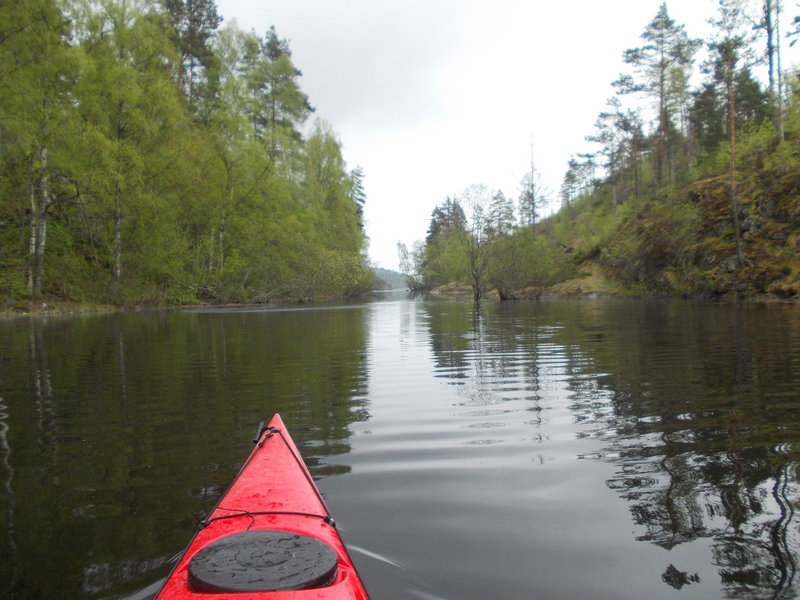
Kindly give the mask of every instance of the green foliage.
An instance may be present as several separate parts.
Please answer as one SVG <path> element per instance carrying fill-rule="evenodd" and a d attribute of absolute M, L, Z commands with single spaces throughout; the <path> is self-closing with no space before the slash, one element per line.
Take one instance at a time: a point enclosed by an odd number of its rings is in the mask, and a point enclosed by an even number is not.
<path fill-rule="evenodd" d="M 490 286 L 496 289 L 501 300 L 512 299 L 516 297 L 516 292 L 525 286 L 525 274 L 523 268 L 523 245 L 519 236 L 504 235 L 492 241 L 491 251 L 489 255 L 489 280 Z"/>
<path fill-rule="evenodd" d="M 671 110 L 681 103 L 676 94 L 684 95 L 686 77 L 686 71 L 691 65 L 693 56 L 700 45 L 700 40 L 689 39 L 682 25 L 678 25 L 669 17 L 666 2 L 661 5 L 657 14 L 644 30 L 641 36 L 644 43 L 641 47 L 625 50 L 623 62 L 632 66 L 634 73 L 630 75 L 623 75 L 614 84 L 622 94 L 643 93 L 650 96 L 657 104 L 657 118 L 655 148 L 655 169 L 657 176 L 657 182 L 660 186 L 668 180 L 668 158 L 675 150 L 670 142 L 676 138 L 669 133 L 673 126 Z"/>
<path fill-rule="evenodd" d="M 591 180 L 592 154 L 570 159 L 562 190 L 562 210 L 542 224 L 542 229 L 570 253 L 586 272 L 612 279 L 599 287 L 612 291 L 616 285 L 636 293 L 713 294 L 774 294 L 787 297 L 800 292 L 797 255 L 800 214 L 797 192 L 800 175 L 800 103 L 795 89 L 787 102 L 779 97 L 771 62 L 768 90 L 752 75 L 753 41 L 738 2 L 720 2 L 713 38 L 708 42 L 709 58 L 703 67 L 706 78 L 696 90 L 689 90 L 689 57 L 694 44 L 668 19 L 665 4 L 643 35 L 646 45 L 626 52 L 624 60 L 636 70 L 613 84 L 623 93 L 644 92 L 659 102 L 650 124 L 635 126 L 636 112 L 624 112 L 619 98 L 612 98 L 597 122 L 597 132 L 586 139 L 600 144 L 606 170 L 601 179 Z M 680 41 L 689 52 L 670 56 L 672 41 Z M 770 29 L 767 54 L 774 59 L 776 39 Z M 774 25 L 765 21 L 757 26 L 766 30 Z"/>
<path fill-rule="evenodd" d="M 560 279 L 565 271 L 564 255 L 557 245 L 534 227 L 525 227 L 516 231 L 511 235 L 494 240 L 490 254 L 489 282 L 496 289 L 501 300 L 512 299 L 524 295 L 539 299 L 545 290 Z"/>
<path fill-rule="evenodd" d="M 460 199 L 448 198 L 433 210 L 427 240 L 410 254 L 404 246 L 400 246 L 401 267 L 413 288 L 431 289 L 437 287 L 448 287 L 452 284 L 470 284 L 474 299 L 479 300 L 489 288 L 495 290 L 502 301 L 525 296 L 539 298 L 547 287 L 555 282 L 567 272 L 564 254 L 556 240 L 544 233 L 545 229 L 552 229 L 552 220 L 538 226 L 517 226 L 512 202 L 499 191 L 490 196 L 482 185 L 469 187 Z M 470 204 L 469 217 L 461 207 L 461 201 Z"/>
<path fill-rule="evenodd" d="M 522 233 L 523 251 L 523 268 L 526 275 L 524 279 L 526 285 L 537 300 L 552 284 L 567 277 L 570 272 L 569 265 L 566 261 L 564 254 L 558 246 L 542 235 L 537 235 L 534 230 L 529 230 Z"/>
<path fill-rule="evenodd" d="M 695 207 L 688 201 L 679 197 L 673 197 L 646 204 L 638 211 L 629 215 L 619 228 L 614 237 L 602 253 L 601 262 L 612 270 L 626 286 L 642 285 L 647 289 L 658 292 L 685 292 L 688 288 L 687 280 L 692 266 L 694 243 L 697 235 L 698 217 Z"/>
<path fill-rule="evenodd" d="M 393 270 L 373 266 L 372 271 L 375 277 L 373 289 L 384 289 L 393 290 L 402 289 L 408 287 L 406 278 L 403 274 Z"/>
<path fill-rule="evenodd" d="M 25 284 L 25 263 L 18 260 L 13 261 L 3 260 L 3 269 L 0 269 L 0 298 L 5 299 L 5 305 L 12 301 L 18 301 L 29 300 L 31 296 Z"/>
<path fill-rule="evenodd" d="M 177 86 L 183 90 L 190 104 L 197 112 L 201 107 L 201 100 L 204 87 L 209 90 L 210 75 L 218 62 L 211 45 L 213 35 L 222 20 L 217 12 L 214 0 L 161 0 L 167 12 L 171 27 L 171 39 L 180 56 L 177 62 Z"/>
<path fill-rule="evenodd" d="M 135 3 L 110 0 L 58 4 L 51 0 L 0 3 L 0 259 L 3 263 L 0 294 L 14 299 L 42 295 L 68 300 L 104 301 L 128 305 L 188 303 L 204 300 L 248 301 L 360 292 L 371 283 L 364 254 L 362 170 L 348 171 L 338 140 L 329 125 L 319 123 L 307 140 L 299 131 L 312 108 L 299 86 L 300 72 L 292 62 L 288 44 L 272 29 L 262 38 L 231 27 L 218 32 L 219 19 L 213 1 L 151 0 Z"/>
<path fill-rule="evenodd" d="M 433 240 L 425 245 L 423 251 L 422 278 L 423 286 L 428 289 L 449 283 L 466 283 L 468 279 L 468 267 L 465 246 L 466 231 L 462 230 L 454 230 L 449 232 L 437 235 Z"/>

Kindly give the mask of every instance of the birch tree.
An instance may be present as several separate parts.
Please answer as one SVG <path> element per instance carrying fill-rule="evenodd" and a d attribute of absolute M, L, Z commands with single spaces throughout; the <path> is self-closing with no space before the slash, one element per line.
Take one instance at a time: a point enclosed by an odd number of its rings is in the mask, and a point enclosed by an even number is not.
<path fill-rule="evenodd" d="M 95 150 L 91 164 L 85 166 L 82 179 L 85 194 L 91 201 L 90 211 L 103 226 L 97 233 L 103 244 L 110 273 L 109 288 L 112 298 L 117 295 L 123 275 L 126 241 L 133 241 L 133 236 L 153 234 L 141 228 L 145 220 L 142 212 L 152 200 L 154 173 L 167 169 L 170 164 L 151 159 L 168 144 L 171 133 L 180 120 L 181 111 L 171 83 L 162 66 L 174 58 L 174 49 L 166 33 L 153 13 L 145 12 L 134 4 L 118 3 L 108 0 L 86 15 L 85 30 L 81 34 L 87 58 L 86 71 L 77 89 L 87 142 Z M 146 237 L 141 243 L 147 245 Z"/>
<path fill-rule="evenodd" d="M 468 207 L 468 213 L 467 226 L 463 236 L 463 245 L 470 285 L 472 289 L 474 302 L 479 304 L 486 291 L 488 269 L 490 264 L 490 258 L 492 233 L 489 206 L 493 194 L 483 185 L 472 185 L 463 192 L 461 202 Z"/>
<path fill-rule="evenodd" d="M 7 2 L 0 5 L 0 141 L 0 165 L 4 162 L 18 174 L 17 184 L 4 191 L 10 201 L 12 195 L 19 214 L 27 214 L 27 250 L 26 287 L 32 297 L 37 298 L 42 294 L 49 218 L 51 210 L 56 203 L 75 198 L 74 186 L 64 187 L 70 178 L 64 162 L 78 133 L 72 92 L 79 62 L 78 50 L 66 43 L 70 33 L 68 21 L 52 0 L 31 0 L 27 2 Z"/>

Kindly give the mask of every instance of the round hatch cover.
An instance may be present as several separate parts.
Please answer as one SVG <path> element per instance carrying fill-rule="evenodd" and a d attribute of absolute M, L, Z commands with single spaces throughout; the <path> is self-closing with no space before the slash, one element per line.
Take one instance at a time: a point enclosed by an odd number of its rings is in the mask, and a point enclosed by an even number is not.
<path fill-rule="evenodd" d="M 336 553 L 330 546 L 316 539 L 290 532 L 267 530 L 253 530 L 230 535 L 215 541 L 195 554 L 189 563 L 188 580 L 193 590 L 200 592 L 259 592 L 297 590 L 327 586 L 336 575 L 338 560 Z"/>

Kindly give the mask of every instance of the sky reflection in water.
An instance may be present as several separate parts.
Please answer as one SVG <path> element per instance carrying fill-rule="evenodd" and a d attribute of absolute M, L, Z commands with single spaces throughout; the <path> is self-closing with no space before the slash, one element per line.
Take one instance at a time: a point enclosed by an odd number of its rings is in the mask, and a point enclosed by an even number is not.
<path fill-rule="evenodd" d="M 275 411 L 283 415 L 328 500 L 374 598 L 662 598 L 680 592 L 691 598 L 792 598 L 796 593 L 799 546 L 796 510 L 800 496 L 796 469 L 800 439 L 800 314 L 794 306 L 728 306 L 666 301 L 591 301 L 501 305 L 390 299 L 382 302 L 321 310 L 215 310 L 12 321 L 0 324 L 0 588 L 3 598 L 131 598 L 168 572 L 168 559 L 179 551 L 238 470 L 257 422 Z"/>

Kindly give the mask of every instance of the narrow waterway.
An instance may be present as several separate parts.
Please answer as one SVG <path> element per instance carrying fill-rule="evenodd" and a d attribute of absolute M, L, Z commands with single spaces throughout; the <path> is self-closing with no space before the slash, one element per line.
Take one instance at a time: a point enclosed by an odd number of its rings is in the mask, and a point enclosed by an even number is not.
<path fill-rule="evenodd" d="M 465 302 L 390 297 L 372 303 L 275 309 L 253 308 L 170 311 L 0 321 L 0 598 L 144 599 L 246 459 L 257 422 L 280 411 L 318 481 L 373 599 L 604 598 L 795 598 L 798 594 L 800 482 L 800 308 L 782 305 L 737 306 L 661 300 L 591 300 L 473 306 Z"/>

